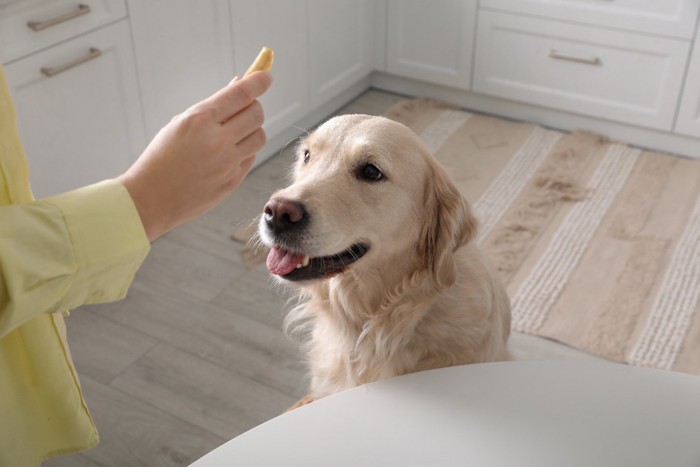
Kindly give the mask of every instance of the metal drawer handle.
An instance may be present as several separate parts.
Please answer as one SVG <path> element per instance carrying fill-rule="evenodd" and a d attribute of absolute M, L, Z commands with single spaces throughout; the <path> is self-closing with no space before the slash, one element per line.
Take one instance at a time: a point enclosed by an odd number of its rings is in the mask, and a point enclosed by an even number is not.
<path fill-rule="evenodd" d="M 42 67 L 40 71 L 43 74 L 48 77 L 52 77 L 70 69 L 99 57 L 102 55 L 102 51 L 99 49 L 94 47 L 89 49 L 89 53 L 85 55 L 73 60 L 56 67 Z"/>
<path fill-rule="evenodd" d="M 560 60 L 572 61 L 574 62 L 592 65 L 602 65 L 602 61 L 599 57 L 587 58 L 574 56 L 561 53 L 554 49 L 551 49 L 549 53 L 549 57 Z"/>
<path fill-rule="evenodd" d="M 34 31 L 40 31 L 45 29 L 70 20 L 87 14 L 91 12 L 90 6 L 83 4 L 79 4 L 77 9 L 73 11 L 53 18 L 45 21 L 31 21 L 27 22 L 27 26 Z"/>

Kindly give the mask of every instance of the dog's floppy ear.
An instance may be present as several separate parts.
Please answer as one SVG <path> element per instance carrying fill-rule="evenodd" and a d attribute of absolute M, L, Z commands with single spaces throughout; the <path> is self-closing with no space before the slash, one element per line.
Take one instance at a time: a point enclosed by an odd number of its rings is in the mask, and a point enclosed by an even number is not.
<path fill-rule="evenodd" d="M 418 254 L 423 259 L 430 276 L 438 288 L 447 287 L 453 284 L 456 278 L 456 266 L 453 256 L 455 250 L 468 242 L 476 234 L 477 222 L 467 202 L 452 182 L 445 171 L 438 164 L 433 162 L 430 166 L 430 173 L 426 180 L 425 193 L 426 221 L 423 227 L 418 245 Z"/>

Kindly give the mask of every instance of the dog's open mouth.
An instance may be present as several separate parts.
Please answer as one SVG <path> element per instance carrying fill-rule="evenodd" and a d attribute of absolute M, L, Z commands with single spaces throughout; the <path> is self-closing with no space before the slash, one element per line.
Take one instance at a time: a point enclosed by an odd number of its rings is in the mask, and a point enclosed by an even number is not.
<path fill-rule="evenodd" d="M 342 272 L 351 264 L 355 262 L 365 255 L 369 249 L 369 245 L 362 243 L 358 243 L 339 253 L 333 255 L 313 258 L 307 255 L 291 252 L 278 245 L 273 246 L 267 258 L 267 267 L 270 272 L 291 281 L 309 280 L 326 278 Z"/>

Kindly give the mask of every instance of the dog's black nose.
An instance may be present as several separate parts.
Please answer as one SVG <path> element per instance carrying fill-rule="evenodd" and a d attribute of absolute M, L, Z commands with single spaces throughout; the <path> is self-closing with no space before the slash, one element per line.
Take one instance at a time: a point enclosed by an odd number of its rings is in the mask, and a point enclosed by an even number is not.
<path fill-rule="evenodd" d="M 264 219 L 268 227 L 276 233 L 281 233 L 303 227 L 308 221 L 308 214 L 303 204 L 299 202 L 283 198 L 273 198 L 264 206 Z"/>

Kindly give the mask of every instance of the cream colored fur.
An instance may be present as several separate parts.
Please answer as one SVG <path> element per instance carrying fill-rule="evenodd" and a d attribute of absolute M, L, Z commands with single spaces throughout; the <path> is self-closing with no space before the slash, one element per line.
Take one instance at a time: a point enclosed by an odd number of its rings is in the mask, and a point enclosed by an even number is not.
<path fill-rule="evenodd" d="M 307 254 L 317 257 L 335 254 L 362 240 L 371 246 L 368 253 L 342 273 L 327 279 L 291 284 L 301 300 L 287 316 L 287 329 L 302 336 L 311 374 L 311 397 L 304 402 L 358 385 L 417 371 L 448 366 L 508 359 L 506 344 L 510 328 L 509 300 L 499 279 L 472 242 L 477 224 L 468 205 L 443 169 L 427 151 L 413 132 L 403 125 L 381 117 L 355 115 L 332 118 L 301 142 L 291 185 L 272 196 L 300 201 L 306 206 L 312 220 L 302 240 Z M 374 183 L 358 180 L 355 168 L 369 161 L 382 170 L 386 180 Z M 261 229 L 262 242 L 272 242 Z M 308 163 L 303 160 L 305 151 L 309 151 Z"/>

